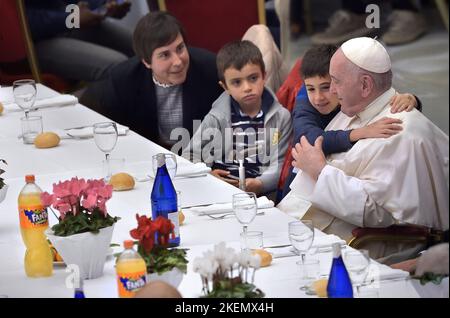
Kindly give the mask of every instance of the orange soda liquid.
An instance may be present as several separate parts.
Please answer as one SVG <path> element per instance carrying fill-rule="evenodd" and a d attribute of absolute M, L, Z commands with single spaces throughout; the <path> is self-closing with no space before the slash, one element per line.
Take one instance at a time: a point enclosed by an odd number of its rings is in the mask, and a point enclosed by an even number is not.
<path fill-rule="evenodd" d="M 25 271 L 28 277 L 44 277 L 52 275 L 53 267 L 53 257 L 44 232 L 48 227 L 48 215 L 46 210 L 43 206 L 41 201 L 39 192 L 33 192 L 29 193 L 21 193 L 18 198 L 20 225 L 22 238 L 27 249 L 26 250 L 24 263 L 25 267 Z"/>
<path fill-rule="evenodd" d="M 145 286 L 146 282 L 146 265 L 145 261 L 141 258 L 136 258 L 134 259 L 129 259 L 119 260 L 116 264 L 117 279 L 118 287 L 118 291 L 119 297 L 124 298 L 131 298 L 135 296 L 136 291 Z"/>

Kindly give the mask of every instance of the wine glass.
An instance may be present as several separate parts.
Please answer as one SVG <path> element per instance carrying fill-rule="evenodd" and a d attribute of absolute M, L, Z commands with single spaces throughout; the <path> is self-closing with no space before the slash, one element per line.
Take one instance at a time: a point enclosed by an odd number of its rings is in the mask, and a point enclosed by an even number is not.
<path fill-rule="evenodd" d="M 28 114 L 31 108 L 34 104 L 37 90 L 36 89 L 36 84 L 34 80 L 30 79 L 24 79 L 22 80 L 17 80 L 13 82 L 13 91 L 14 99 L 16 103 L 25 113 L 25 117 L 28 118 Z"/>
<path fill-rule="evenodd" d="M 361 293 L 360 292 L 360 288 L 364 282 L 368 273 L 370 263 L 370 259 L 368 251 L 363 249 L 359 249 L 361 250 L 357 250 L 347 251 L 344 255 L 344 259 L 345 265 L 349 273 L 353 286 L 355 286 L 357 294 Z"/>
<path fill-rule="evenodd" d="M 295 249 L 297 253 L 301 255 L 301 261 L 304 262 L 305 260 L 306 253 L 312 245 L 314 237 L 314 228 L 311 220 L 305 220 L 303 221 L 295 221 L 289 222 L 288 227 L 288 233 L 290 241 L 292 245 Z"/>
<path fill-rule="evenodd" d="M 244 236 L 246 236 L 247 230 L 248 225 L 252 222 L 256 215 L 257 211 L 257 205 L 256 194 L 251 192 L 243 192 L 245 193 L 240 193 L 232 195 L 232 205 L 234 213 L 237 219 L 243 226 L 243 230 Z"/>
<path fill-rule="evenodd" d="M 292 245 L 295 249 L 297 253 L 301 255 L 301 264 L 306 267 L 305 259 L 306 253 L 312 245 L 314 237 L 314 228 L 311 220 L 305 220 L 303 221 L 295 221 L 289 222 L 288 227 L 288 233 L 290 241 Z M 307 276 L 307 271 L 302 269 L 301 279 L 306 282 Z M 309 291 L 309 285 L 300 286 L 300 290 Z"/>
<path fill-rule="evenodd" d="M 112 122 L 104 122 L 100 123 L 93 124 L 93 133 L 95 142 L 97 146 L 101 151 L 105 153 L 107 172 L 106 180 L 109 181 L 111 176 L 111 172 L 109 162 L 109 157 L 110 153 L 114 148 L 116 144 L 118 137 L 118 132 L 116 123 Z"/>
<path fill-rule="evenodd" d="M 171 178 L 173 180 L 176 175 L 177 169 L 177 162 L 175 154 L 167 153 L 164 154 L 165 159 L 166 167 Z M 152 160 L 154 176 L 156 177 L 158 166 L 158 155 L 160 154 L 155 154 L 157 155 L 152 156 Z"/>

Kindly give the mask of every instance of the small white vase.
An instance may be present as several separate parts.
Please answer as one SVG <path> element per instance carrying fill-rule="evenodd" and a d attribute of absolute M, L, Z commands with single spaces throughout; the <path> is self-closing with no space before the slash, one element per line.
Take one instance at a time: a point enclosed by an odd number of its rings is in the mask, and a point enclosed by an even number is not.
<path fill-rule="evenodd" d="M 89 232 L 63 237 L 54 235 L 51 229 L 46 230 L 46 235 L 63 259 L 67 266 L 77 265 L 81 279 L 93 279 L 102 276 L 105 263 L 112 236 L 114 225 L 109 227 L 100 229 L 99 233 L 95 234 Z"/>
<path fill-rule="evenodd" d="M 0 203 L 5 199 L 8 188 L 8 185 L 5 184 L 0 190 Z"/>
<path fill-rule="evenodd" d="M 175 288 L 178 288 L 183 278 L 184 273 L 177 268 L 173 268 L 172 270 L 159 274 L 155 273 L 147 274 L 147 283 L 153 281 L 161 281 L 165 282 L 169 284 Z"/>

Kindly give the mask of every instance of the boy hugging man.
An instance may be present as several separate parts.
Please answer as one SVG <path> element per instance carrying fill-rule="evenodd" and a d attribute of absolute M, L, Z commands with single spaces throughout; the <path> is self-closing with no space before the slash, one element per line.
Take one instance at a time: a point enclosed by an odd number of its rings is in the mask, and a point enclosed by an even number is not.
<path fill-rule="evenodd" d="M 183 152 L 184 157 L 191 158 L 195 162 L 202 161 L 211 166 L 213 175 L 235 186 L 239 185 L 238 176 L 239 164 L 242 160 L 245 170 L 245 187 L 247 191 L 259 194 L 271 192 L 276 189 L 279 175 L 292 130 L 291 113 L 279 104 L 274 94 L 264 86 L 266 77 L 265 67 L 261 52 L 252 42 L 243 40 L 229 43 L 219 51 L 216 61 L 218 71 L 219 83 L 225 91 L 213 104 L 210 112 L 206 115 L 193 137 L 188 147 Z"/>
<path fill-rule="evenodd" d="M 293 111 L 293 136 L 294 144 L 300 141 L 301 136 L 305 136 L 310 144 L 314 144 L 317 137 L 323 136 L 322 149 L 325 155 L 348 151 L 358 140 L 368 138 L 387 138 L 402 131 L 401 120 L 385 117 L 367 126 L 351 130 L 333 130 L 325 131 L 326 127 L 340 111 L 339 98 L 330 92 L 331 78 L 329 74 L 329 65 L 332 57 L 339 47 L 332 45 L 319 45 L 310 49 L 305 53 L 299 73 L 305 82 L 297 96 L 296 105 Z M 415 107 L 421 110 L 421 101 L 411 94 L 396 94 L 391 100 L 391 113 L 410 111 Z M 296 170 L 292 169 L 284 185 L 282 196 L 283 198 L 290 190 L 289 186 L 296 174 Z"/>

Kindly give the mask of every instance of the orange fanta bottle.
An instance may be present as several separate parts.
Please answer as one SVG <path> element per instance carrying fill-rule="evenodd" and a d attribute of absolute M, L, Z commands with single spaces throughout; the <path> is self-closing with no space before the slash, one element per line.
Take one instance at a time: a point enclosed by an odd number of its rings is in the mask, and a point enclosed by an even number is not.
<path fill-rule="evenodd" d="M 117 261 L 116 266 L 118 289 L 119 298 L 129 298 L 134 297 L 135 293 L 146 284 L 146 264 L 144 260 L 133 248 L 134 241 L 130 240 L 124 240 L 124 246 L 125 250 L 122 252 Z"/>
<path fill-rule="evenodd" d="M 26 246 L 26 250 L 24 263 L 27 276 L 32 277 L 43 277 L 52 275 L 53 267 L 53 259 L 51 251 L 44 232 L 48 227 L 48 214 L 41 201 L 40 195 L 42 191 L 35 183 L 35 179 L 34 175 L 27 175 L 25 178 L 26 184 L 21 191 L 18 198 L 20 226 L 22 238 Z"/>

